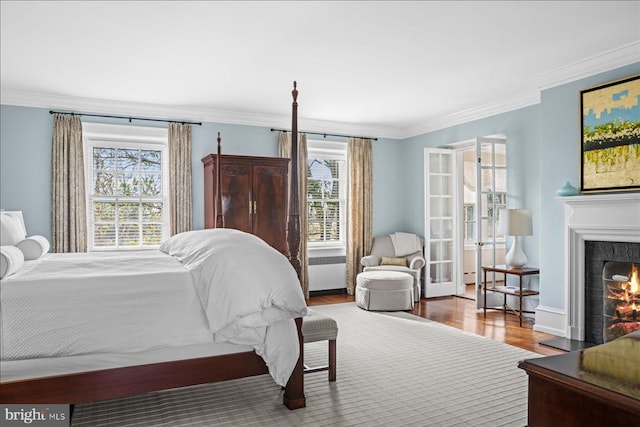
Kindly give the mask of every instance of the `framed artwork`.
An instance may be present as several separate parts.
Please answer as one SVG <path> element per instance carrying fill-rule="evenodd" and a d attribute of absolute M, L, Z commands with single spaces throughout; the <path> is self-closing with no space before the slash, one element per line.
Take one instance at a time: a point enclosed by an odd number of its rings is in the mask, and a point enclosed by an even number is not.
<path fill-rule="evenodd" d="M 640 191 L 640 75 L 634 75 L 626 78 L 585 89 L 580 92 L 581 132 L 581 161 L 580 192 Z"/>

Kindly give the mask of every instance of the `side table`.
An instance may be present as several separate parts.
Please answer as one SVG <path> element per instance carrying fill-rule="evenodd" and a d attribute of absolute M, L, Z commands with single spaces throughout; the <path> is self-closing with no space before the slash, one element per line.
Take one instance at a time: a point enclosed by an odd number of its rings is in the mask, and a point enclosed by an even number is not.
<path fill-rule="evenodd" d="M 494 266 L 481 266 L 484 273 L 483 289 L 484 291 L 484 302 L 483 306 L 485 319 L 486 318 L 487 302 L 487 291 L 505 294 L 502 310 L 506 313 L 507 308 L 515 314 L 519 316 L 520 327 L 522 327 L 522 313 L 534 313 L 531 311 L 522 310 L 522 303 L 523 297 L 538 295 L 538 291 L 523 289 L 523 276 L 536 275 L 540 273 L 540 269 L 530 267 L 514 268 L 504 265 L 498 265 Z M 519 276 L 519 287 L 517 288 L 506 286 L 499 286 L 487 287 L 487 272 L 493 272 L 515 275 Z M 507 295 L 519 296 L 519 309 L 513 309 L 506 304 Z"/>

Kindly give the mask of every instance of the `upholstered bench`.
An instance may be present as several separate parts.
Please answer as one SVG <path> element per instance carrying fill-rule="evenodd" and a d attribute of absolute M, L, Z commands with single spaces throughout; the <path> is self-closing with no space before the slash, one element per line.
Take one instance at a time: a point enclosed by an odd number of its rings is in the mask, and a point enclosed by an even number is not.
<path fill-rule="evenodd" d="M 413 277 L 407 273 L 392 271 L 366 271 L 357 275 L 356 280 L 356 288 L 355 297 L 358 307 L 366 310 L 381 311 L 388 311 L 411 310 L 414 305 L 414 300 Z"/>
<path fill-rule="evenodd" d="M 309 373 L 328 370 L 329 381 L 336 381 L 337 372 L 336 359 L 336 342 L 338 331 L 337 322 L 333 319 L 327 316 L 321 314 L 311 309 L 307 309 L 307 315 L 303 317 L 302 328 L 303 339 L 305 343 L 328 340 L 328 366 L 310 367 L 304 364 L 304 372 Z"/>

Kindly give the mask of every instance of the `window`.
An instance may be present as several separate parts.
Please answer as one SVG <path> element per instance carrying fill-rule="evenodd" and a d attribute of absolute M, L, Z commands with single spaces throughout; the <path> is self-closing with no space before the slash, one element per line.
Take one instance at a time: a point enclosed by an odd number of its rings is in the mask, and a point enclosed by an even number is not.
<path fill-rule="evenodd" d="M 345 246 L 346 214 L 347 171 L 346 158 L 346 143 L 323 141 L 308 141 L 307 178 L 308 239 L 309 247 L 336 246 Z"/>
<path fill-rule="evenodd" d="M 485 194 L 486 202 L 482 203 L 487 210 L 481 214 L 488 218 L 495 218 L 495 221 L 486 224 L 483 230 L 482 241 L 494 237 L 494 231 L 493 227 L 497 225 L 498 212 L 502 209 L 506 209 L 506 193 L 500 193 L 497 192 Z M 476 203 L 464 203 L 463 208 L 464 240 L 466 244 L 472 243 L 476 238 Z M 504 241 L 504 235 L 495 235 L 497 241 Z"/>
<path fill-rule="evenodd" d="M 83 130 L 87 200 L 88 243 L 90 251 L 156 248 L 169 235 L 167 130 L 159 128 L 123 126 L 89 123 L 83 123 Z"/>
<path fill-rule="evenodd" d="M 495 149 L 495 165 L 491 164 L 485 165 L 482 172 L 482 181 L 486 188 L 481 195 L 481 205 L 479 211 L 476 202 L 477 179 L 476 174 L 477 161 L 475 148 L 462 149 L 462 159 L 463 219 L 464 244 L 471 245 L 478 239 L 484 242 L 494 238 L 494 227 L 496 227 L 499 210 L 506 208 L 506 157 L 504 153 L 504 148 L 498 145 Z M 478 214 L 482 221 L 482 236 L 477 236 L 477 226 Z M 504 236 L 496 235 L 496 242 L 504 242 Z M 495 174 L 490 170 L 495 168 Z M 493 184 L 494 178 L 496 182 Z"/>
<path fill-rule="evenodd" d="M 500 209 L 506 209 L 506 192 L 495 192 L 486 194 L 486 210 L 487 208 L 486 216 L 493 219 L 490 226 L 487 226 L 485 230 L 487 238 L 491 238 L 495 237 L 498 240 L 504 239 L 504 235 L 499 235 L 496 233 L 494 237 L 494 226 L 496 228 Z"/>
<path fill-rule="evenodd" d="M 466 202 L 463 206 L 464 237 L 465 243 L 472 242 L 474 241 L 476 233 L 475 228 L 476 223 L 475 220 L 475 204 L 466 204 Z"/>

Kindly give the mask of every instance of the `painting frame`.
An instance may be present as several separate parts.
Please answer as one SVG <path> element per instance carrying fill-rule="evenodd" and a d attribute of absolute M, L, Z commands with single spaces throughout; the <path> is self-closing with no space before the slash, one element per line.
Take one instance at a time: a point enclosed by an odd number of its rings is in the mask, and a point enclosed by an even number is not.
<path fill-rule="evenodd" d="M 640 74 L 630 76 L 580 90 L 580 193 L 621 192 L 640 192 Z"/>

